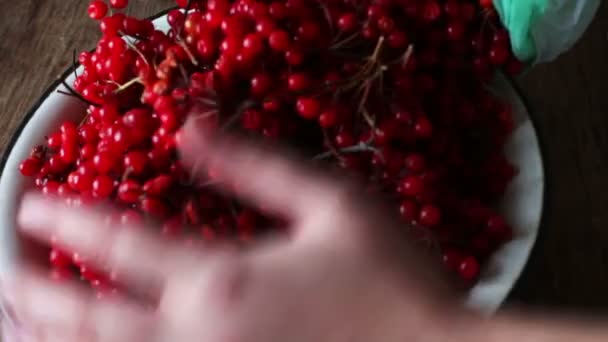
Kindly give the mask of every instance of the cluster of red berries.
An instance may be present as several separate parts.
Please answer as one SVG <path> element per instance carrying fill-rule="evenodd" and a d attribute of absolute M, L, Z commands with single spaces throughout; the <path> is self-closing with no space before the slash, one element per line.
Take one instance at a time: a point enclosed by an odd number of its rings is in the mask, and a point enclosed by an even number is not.
<path fill-rule="evenodd" d="M 367 182 L 372 190 L 387 196 L 406 224 L 440 248 L 446 268 L 468 285 L 474 284 L 484 260 L 512 236 L 511 229 L 494 209 L 516 172 L 506 159 L 502 149 L 513 128 L 510 109 L 484 87 L 498 70 L 517 74 L 523 65 L 512 55 L 508 33 L 501 25 L 490 0 L 177 0 L 178 7 L 167 14 L 168 32 L 157 31 L 151 21 L 130 17 L 116 10 L 127 7 L 129 0 L 109 0 L 111 10 L 104 1 L 94 0 L 87 9 L 90 17 L 99 21 L 102 37 L 94 51 L 81 53 L 77 59 L 84 68 L 73 84 L 73 94 L 90 105 L 82 123 L 65 122 L 20 165 L 22 174 L 32 177 L 43 193 L 64 197 L 72 205 L 111 201 L 122 211 L 114 219 L 120 223 L 154 220 L 163 234 L 207 241 L 230 238 L 246 243 L 271 222 L 263 215 L 213 191 L 213 177 L 194 183 L 176 155 L 176 133 L 188 117 L 194 116 L 211 126 L 298 147 L 314 161 L 340 167 Z M 76 256 L 53 248 L 50 256 L 55 275 L 71 275 L 76 265 L 82 277 L 100 288 L 107 287 L 107 279 Z"/>

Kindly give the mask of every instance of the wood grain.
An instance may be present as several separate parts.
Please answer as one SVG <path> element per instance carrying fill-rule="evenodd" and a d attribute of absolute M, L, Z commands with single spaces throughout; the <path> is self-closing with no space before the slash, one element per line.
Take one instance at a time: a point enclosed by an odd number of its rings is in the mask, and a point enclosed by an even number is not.
<path fill-rule="evenodd" d="M 569 53 L 553 63 L 537 67 L 519 81 L 530 103 L 540 134 L 545 153 L 549 189 L 547 195 L 546 214 L 539 243 L 523 276 L 512 296 L 512 301 L 545 307 L 554 307 L 597 312 L 608 312 L 608 43 L 608 3 L 604 2 L 598 17 L 582 41 Z M 98 33 L 94 28 L 95 24 L 84 15 L 89 1 L 59 0 L 24 0 L 18 1 L 0 0 L 2 7 L 0 14 L 0 100 L 0 151 L 5 147 L 12 133 L 30 107 L 47 87 L 71 62 L 72 51 L 92 48 Z M 171 0 L 130 0 L 137 15 L 151 15 L 172 5 Z"/>

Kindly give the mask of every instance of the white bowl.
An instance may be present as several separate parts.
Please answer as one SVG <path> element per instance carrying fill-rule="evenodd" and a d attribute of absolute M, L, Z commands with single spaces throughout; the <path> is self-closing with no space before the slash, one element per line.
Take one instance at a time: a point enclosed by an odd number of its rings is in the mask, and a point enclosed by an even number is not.
<path fill-rule="evenodd" d="M 485 313 L 489 314 L 495 311 L 505 299 L 518 279 L 528 259 L 536 239 L 543 211 L 544 179 L 543 165 L 537 136 L 525 105 L 512 83 L 500 75 L 492 85 L 491 89 L 512 104 L 517 127 L 506 147 L 507 156 L 512 163 L 518 167 L 520 172 L 510 185 L 504 198 L 501 211 L 515 230 L 515 238 L 494 254 L 484 268 L 480 281 L 468 294 L 467 303 Z M 73 69 L 69 69 L 55 84 L 48 89 L 41 99 L 26 116 L 14 134 L 0 162 L 0 275 L 5 275 L 14 264 L 18 248 L 16 236 L 16 213 L 22 194 L 33 186 L 30 179 L 25 178 L 18 172 L 18 166 L 23 159 L 27 158 L 32 147 L 43 142 L 42 138 L 47 134 L 58 129 L 60 122 L 66 119 L 79 120 L 83 115 L 85 106 L 76 99 L 57 93 L 58 90 L 67 90 L 59 83 L 64 78 L 69 85 L 74 81 Z M 168 25 L 164 13 L 157 16 L 154 22 L 156 27 L 161 30 L 168 30 Z"/>

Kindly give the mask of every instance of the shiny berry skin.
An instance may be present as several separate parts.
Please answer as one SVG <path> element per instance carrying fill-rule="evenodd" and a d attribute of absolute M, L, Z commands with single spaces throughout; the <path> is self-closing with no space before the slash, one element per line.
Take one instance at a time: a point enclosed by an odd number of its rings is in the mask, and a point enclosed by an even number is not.
<path fill-rule="evenodd" d="M 139 197 L 144 193 L 141 186 L 138 182 L 134 180 L 129 179 L 124 181 L 119 185 L 117 194 L 119 199 L 123 202 L 130 204 L 139 202 Z"/>
<path fill-rule="evenodd" d="M 128 4 L 128 0 L 109 0 L 110 4 L 113 8 L 120 9 L 126 8 Z"/>
<path fill-rule="evenodd" d="M 111 171 L 114 167 L 118 158 L 118 156 L 114 151 L 101 151 L 93 157 L 93 162 L 97 170 L 101 174 L 106 174 Z"/>
<path fill-rule="evenodd" d="M 327 110 L 323 111 L 319 117 L 319 125 L 323 128 L 328 128 L 332 127 L 336 125 L 338 120 L 338 114 L 336 109 L 332 108 L 328 108 Z"/>
<path fill-rule="evenodd" d="M 457 271 L 461 263 L 462 259 L 462 255 L 459 251 L 452 249 L 446 249 L 442 254 L 442 261 L 445 266 L 450 270 L 453 271 Z"/>
<path fill-rule="evenodd" d="M 441 214 L 440 210 L 436 207 L 431 205 L 424 205 L 420 210 L 418 221 L 421 225 L 428 227 L 433 227 L 439 225 L 441 222 Z"/>
<path fill-rule="evenodd" d="M 305 90 L 310 86 L 311 82 L 311 81 L 308 75 L 304 73 L 293 73 L 295 74 L 290 75 L 288 79 L 288 87 L 291 91 L 296 92 L 300 92 Z"/>
<path fill-rule="evenodd" d="M 355 144 L 355 141 L 352 135 L 352 134 L 347 131 L 342 131 L 335 135 L 334 141 L 337 147 L 342 148 L 344 148 L 352 146 Z"/>
<path fill-rule="evenodd" d="M 148 162 L 148 157 L 145 151 L 133 150 L 135 151 L 128 152 L 123 158 L 124 169 L 131 174 L 135 175 L 139 175 L 143 174 L 146 169 Z"/>
<path fill-rule="evenodd" d="M 271 48 L 276 51 L 287 51 L 290 45 L 290 40 L 289 35 L 286 31 L 280 30 L 274 30 L 270 35 L 268 39 L 268 43 Z"/>
<path fill-rule="evenodd" d="M 161 196 L 165 195 L 168 190 L 170 189 L 174 182 L 173 176 L 165 175 L 161 175 L 146 182 L 143 187 L 143 191 L 148 195 L 157 196 Z"/>
<path fill-rule="evenodd" d="M 500 65 L 504 64 L 508 61 L 510 53 L 508 49 L 503 46 L 499 45 L 491 48 L 488 53 L 489 59 L 490 62 L 495 65 Z"/>
<path fill-rule="evenodd" d="M 39 159 L 29 158 L 25 160 L 20 164 L 19 169 L 22 175 L 29 177 L 36 175 L 38 171 L 42 168 L 42 163 Z"/>
<path fill-rule="evenodd" d="M 91 2 L 88 8 L 88 14 L 90 18 L 97 20 L 99 20 L 106 16 L 108 9 L 107 5 L 102 1 L 98 0 L 96 0 Z"/>
<path fill-rule="evenodd" d="M 423 181 L 417 176 L 407 176 L 403 178 L 400 184 L 400 190 L 402 194 L 411 197 L 419 195 L 423 192 L 425 187 Z"/>
<path fill-rule="evenodd" d="M 455 20 L 447 24 L 446 31 L 446 32 L 448 39 L 455 42 L 460 41 L 464 38 L 465 34 L 465 27 L 463 23 L 459 21 Z"/>
<path fill-rule="evenodd" d="M 276 2 L 272 2 L 269 6 L 269 14 L 276 19 L 283 19 L 287 17 L 288 11 L 284 3 L 277 1 Z"/>
<path fill-rule="evenodd" d="M 264 48 L 264 39 L 262 35 L 257 33 L 251 33 L 246 36 L 243 40 L 243 52 L 248 56 L 254 56 L 258 55 L 263 52 Z"/>
<path fill-rule="evenodd" d="M 433 127 L 431 123 L 427 118 L 423 117 L 419 119 L 418 120 L 414 126 L 414 130 L 417 136 L 421 138 L 428 138 L 432 135 L 433 131 Z"/>
<path fill-rule="evenodd" d="M 52 266 L 56 268 L 64 268 L 70 266 L 72 263 L 70 256 L 57 249 L 52 249 L 50 253 L 49 254 L 49 261 Z"/>
<path fill-rule="evenodd" d="M 475 280 L 479 276 L 480 266 L 478 261 L 473 257 L 465 257 L 460 263 L 458 267 L 458 272 L 461 278 L 467 282 L 471 282 Z"/>
<path fill-rule="evenodd" d="M 405 159 L 405 165 L 407 169 L 413 172 L 420 172 L 424 170 L 426 165 L 426 163 L 424 158 L 425 157 L 420 154 L 413 153 L 413 154 L 408 155 Z"/>
<path fill-rule="evenodd" d="M 339 17 L 337 24 L 339 29 L 344 32 L 348 32 L 348 33 L 352 32 L 356 29 L 358 25 L 358 21 L 357 17 L 355 13 L 345 13 Z"/>
<path fill-rule="evenodd" d="M 298 112 L 303 118 L 311 120 L 316 118 L 320 115 L 321 105 L 319 101 L 315 99 L 311 98 L 299 98 L 296 103 L 296 108 Z"/>
<path fill-rule="evenodd" d="M 399 212 L 402 218 L 407 222 L 411 222 L 417 220 L 419 215 L 418 216 L 419 212 L 418 206 L 414 201 L 410 200 L 405 200 L 400 204 L 399 208 Z"/>
<path fill-rule="evenodd" d="M 110 196 L 114 190 L 114 181 L 109 177 L 105 175 L 100 175 L 95 178 L 92 184 L 92 194 L 95 198 L 104 199 Z"/>
<path fill-rule="evenodd" d="M 251 93 L 256 96 L 263 96 L 270 92 L 272 88 L 273 84 L 273 80 L 271 76 L 267 73 L 260 73 L 255 75 L 251 79 Z"/>

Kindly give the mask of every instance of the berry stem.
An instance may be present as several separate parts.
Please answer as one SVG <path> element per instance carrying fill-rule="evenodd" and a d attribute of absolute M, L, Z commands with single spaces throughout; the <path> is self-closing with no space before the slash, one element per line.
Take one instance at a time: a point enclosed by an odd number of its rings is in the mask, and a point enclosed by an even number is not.
<path fill-rule="evenodd" d="M 114 93 L 118 93 L 125 90 L 131 86 L 137 83 L 143 84 L 142 80 L 138 77 L 133 79 L 118 87 L 114 92 Z"/>
<path fill-rule="evenodd" d="M 326 159 L 334 155 L 334 151 L 336 151 L 340 154 L 360 153 L 363 152 L 377 152 L 377 149 L 371 146 L 364 142 L 361 142 L 356 145 L 336 150 L 331 150 L 313 157 L 312 160 L 321 160 Z"/>

